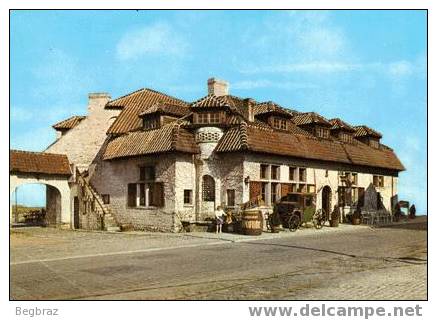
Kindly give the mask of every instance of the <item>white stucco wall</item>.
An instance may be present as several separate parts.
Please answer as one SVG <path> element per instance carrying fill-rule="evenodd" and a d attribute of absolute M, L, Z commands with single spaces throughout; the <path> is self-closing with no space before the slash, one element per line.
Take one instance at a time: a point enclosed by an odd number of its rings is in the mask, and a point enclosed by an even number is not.
<path fill-rule="evenodd" d="M 60 195 L 60 205 L 61 207 L 59 220 L 57 219 L 56 223 L 60 225 L 64 225 L 71 228 L 72 217 L 71 202 L 70 189 L 68 181 L 68 178 L 46 176 L 42 176 L 38 179 L 34 177 L 30 176 L 22 175 L 10 175 L 10 195 L 14 192 L 16 188 L 22 185 L 29 184 L 43 184 L 51 186 L 55 188 L 59 191 Z M 10 214 L 12 214 L 12 208 L 11 206 Z"/>

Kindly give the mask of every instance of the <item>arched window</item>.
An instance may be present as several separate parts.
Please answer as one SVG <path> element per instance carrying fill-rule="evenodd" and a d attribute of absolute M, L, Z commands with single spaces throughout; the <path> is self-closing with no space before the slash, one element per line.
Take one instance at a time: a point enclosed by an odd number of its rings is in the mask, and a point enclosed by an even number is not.
<path fill-rule="evenodd" d="M 202 195 L 203 201 L 215 201 L 215 183 L 214 178 L 209 175 L 204 175 L 203 178 L 202 189 Z"/>

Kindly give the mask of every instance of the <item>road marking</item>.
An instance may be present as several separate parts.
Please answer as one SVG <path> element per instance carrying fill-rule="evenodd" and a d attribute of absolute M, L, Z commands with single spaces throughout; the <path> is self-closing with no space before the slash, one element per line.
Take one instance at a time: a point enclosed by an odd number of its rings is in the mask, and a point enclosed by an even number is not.
<path fill-rule="evenodd" d="M 215 241 L 217 242 L 202 243 L 180 246 L 160 247 L 144 249 L 137 250 L 123 251 L 103 253 L 99 253 L 83 255 L 70 256 L 57 258 L 41 259 L 30 260 L 14 262 L 11 262 L 10 265 L 16 265 L 36 263 L 47 262 L 61 261 L 66 260 L 86 258 L 107 256 L 116 255 L 120 255 L 138 253 L 142 253 L 149 252 L 170 250 L 182 248 L 190 248 L 202 246 L 214 245 L 223 244 L 223 241 Z"/>

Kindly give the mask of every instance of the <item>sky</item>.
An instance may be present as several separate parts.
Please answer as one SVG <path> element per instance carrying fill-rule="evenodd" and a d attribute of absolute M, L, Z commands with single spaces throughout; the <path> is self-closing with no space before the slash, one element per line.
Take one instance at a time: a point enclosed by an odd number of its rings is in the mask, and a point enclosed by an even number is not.
<path fill-rule="evenodd" d="M 408 171 L 400 173 L 399 186 L 399 197 L 416 204 L 417 213 L 427 213 L 427 19 L 425 11 L 268 11 L 12 11 L 10 18 L 10 112 L 10 148 L 43 151 L 56 137 L 51 125 L 72 115 L 86 115 L 87 95 L 91 92 L 107 92 L 114 98 L 144 87 L 155 89 L 188 101 L 194 101 L 206 94 L 206 80 L 214 76 L 229 81 L 231 94 L 263 101 L 269 100 L 300 111 L 315 111 L 328 118 L 339 117 L 353 125 L 365 124 L 383 133 L 382 142 L 393 148 Z M 18 202 L 30 205 L 44 205 L 44 187 L 30 185 L 18 188 Z"/>

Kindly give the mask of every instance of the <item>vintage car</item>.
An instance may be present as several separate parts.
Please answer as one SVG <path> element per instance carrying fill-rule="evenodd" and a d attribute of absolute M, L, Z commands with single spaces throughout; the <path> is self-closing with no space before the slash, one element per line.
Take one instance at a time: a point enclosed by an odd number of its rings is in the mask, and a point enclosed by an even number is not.
<path fill-rule="evenodd" d="M 296 231 L 301 226 L 306 223 L 312 222 L 315 228 L 318 229 L 322 228 L 327 220 L 327 215 L 320 209 L 316 211 L 316 203 L 315 205 L 316 195 L 313 193 L 288 193 L 287 195 L 282 197 L 274 206 L 272 217 L 270 224 L 274 224 L 273 219 L 279 220 L 284 228 L 288 228 L 292 231 Z"/>

